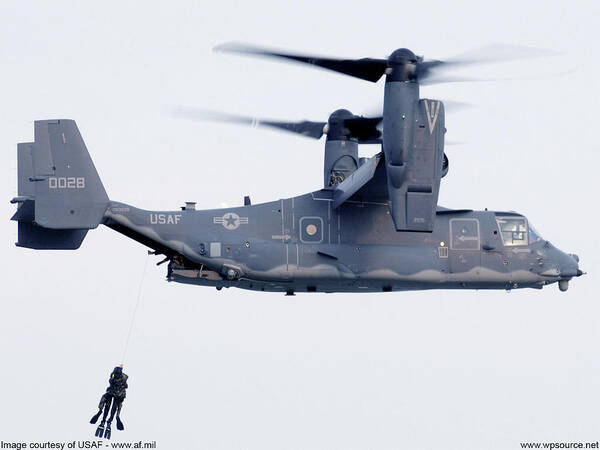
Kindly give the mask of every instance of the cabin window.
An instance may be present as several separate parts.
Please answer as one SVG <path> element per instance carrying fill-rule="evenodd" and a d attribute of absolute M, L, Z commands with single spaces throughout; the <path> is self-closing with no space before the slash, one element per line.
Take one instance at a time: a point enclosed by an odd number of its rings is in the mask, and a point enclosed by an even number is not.
<path fill-rule="evenodd" d="M 522 217 L 497 217 L 496 219 L 504 245 L 509 246 L 528 245 L 528 228 L 526 219 Z"/>

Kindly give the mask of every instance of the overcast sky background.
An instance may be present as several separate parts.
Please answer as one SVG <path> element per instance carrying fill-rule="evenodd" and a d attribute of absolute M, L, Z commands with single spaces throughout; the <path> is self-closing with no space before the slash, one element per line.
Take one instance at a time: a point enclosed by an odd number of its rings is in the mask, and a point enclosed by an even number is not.
<path fill-rule="evenodd" d="M 507 292 L 444 291 L 380 294 L 303 294 L 291 296 L 179 285 L 165 282 L 166 267 L 151 256 L 125 368 L 131 380 L 122 415 L 127 430 L 113 433 L 115 441 L 156 440 L 162 449 L 517 449 L 522 441 L 600 441 L 600 342 L 598 198 L 599 2 L 520 1 L 386 2 L 249 2 L 5 1 L 0 2 L 0 139 L 3 200 L 0 323 L 0 441 L 83 440 L 93 437 L 94 427 L 88 424 L 113 366 L 119 363 L 146 257 L 146 248 L 102 226 L 90 232 L 79 252 L 39 252 L 15 247 L 17 224 L 8 220 L 16 208 L 7 201 L 16 195 L 16 143 L 32 141 L 34 119 L 75 118 L 110 198 L 148 209 L 177 209 L 186 201 L 196 201 L 201 209 L 241 204 L 246 194 L 256 203 L 302 194 L 320 188 L 324 143 L 272 131 L 170 118 L 164 111 L 171 105 L 185 105 L 275 118 L 323 120 L 338 107 L 369 113 L 382 102 L 383 86 L 311 68 L 212 52 L 214 45 L 234 40 L 332 56 L 384 57 L 400 46 L 440 60 L 489 43 L 508 43 L 563 51 L 558 57 L 462 70 L 467 76 L 505 78 L 504 82 L 449 84 L 421 88 L 421 96 L 473 103 L 475 108 L 446 116 L 447 139 L 466 143 L 448 149 L 450 173 L 442 182 L 440 203 L 448 207 L 511 210 L 526 214 L 542 235 L 564 251 L 578 253 L 587 276 L 574 280 L 566 294 L 556 288 Z M 364 155 L 378 151 L 365 146 Z"/>

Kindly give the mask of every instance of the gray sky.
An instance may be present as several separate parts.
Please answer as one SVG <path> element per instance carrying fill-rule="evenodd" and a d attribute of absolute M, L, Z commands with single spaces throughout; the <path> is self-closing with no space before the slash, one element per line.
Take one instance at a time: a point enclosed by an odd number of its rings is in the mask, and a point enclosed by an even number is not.
<path fill-rule="evenodd" d="M 446 116 L 447 138 L 466 143 L 449 149 L 450 173 L 442 182 L 440 201 L 444 206 L 518 211 L 528 216 L 540 233 L 564 251 L 578 253 L 587 276 L 574 281 L 566 294 L 553 285 L 541 291 L 302 295 L 287 299 L 281 295 L 177 285 L 164 281 L 166 269 L 150 260 L 125 369 L 132 379 L 122 414 L 127 431 L 112 433 L 119 441 L 156 440 L 160 448 L 261 449 L 517 449 L 521 441 L 599 441 L 598 407 L 600 403 L 599 308 L 596 293 L 600 263 L 597 224 L 598 166 L 599 39 L 597 2 L 376 2 L 246 2 L 4 1 L 0 5 L 1 116 L 0 133 L 3 202 L 0 322 L 1 390 L 0 441 L 83 440 L 94 436 L 89 422 L 113 366 L 119 363 L 146 257 L 144 247 L 106 228 L 93 230 L 78 252 L 39 252 L 15 248 L 17 224 L 8 220 L 15 208 L 7 202 L 16 194 L 16 143 L 33 140 L 33 119 L 75 118 L 110 198 L 148 209 L 178 209 L 186 200 L 197 201 L 200 209 L 241 204 L 245 194 L 257 203 L 316 190 L 322 182 L 322 143 L 264 130 L 172 119 L 164 111 L 171 105 L 186 105 L 276 118 L 322 120 L 340 106 L 358 113 L 371 111 L 382 101 L 383 83 L 374 84 L 301 66 L 213 53 L 215 44 L 235 40 L 333 56 L 383 57 L 400 46 L 437 59 L 495 42 L 548 48 L 566 52 L 554 58 L 468 69 L 471 77 L 528 78 L 520 81 L 450 84 L 422 88 L 422 96 L 473 103 L 475 108 Z"/>

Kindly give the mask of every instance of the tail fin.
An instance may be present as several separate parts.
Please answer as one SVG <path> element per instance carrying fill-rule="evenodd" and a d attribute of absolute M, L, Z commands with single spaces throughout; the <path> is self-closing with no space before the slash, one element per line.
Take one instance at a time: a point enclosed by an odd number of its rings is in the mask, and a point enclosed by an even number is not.
<path fill-rule="evenodd" d="M 19 239 L 16 246 L 38 249 L 78 249 L 88 230 L 98 226 L 108 205 L 109 200 L 74 120 L 54 120 L 36 121 L 34 127 L 34 143 L 18 143 L 18 196 L 11 201 L 20 205 L 12 219 L 19 222 Z"/>

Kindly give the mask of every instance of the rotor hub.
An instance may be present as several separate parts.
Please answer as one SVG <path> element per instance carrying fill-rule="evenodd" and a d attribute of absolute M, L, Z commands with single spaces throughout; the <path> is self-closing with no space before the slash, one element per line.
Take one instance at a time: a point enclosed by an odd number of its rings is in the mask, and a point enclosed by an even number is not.
<path fill-rule="evenodd" d="M 401 48 L 396 50 L 388 57 L 387 62 L 388 66 L 385 73 L 387 74 L 387 81 L 400 81 L 404 82 L 417 80 L 419 58 L 410 50 L 405 48 Z"/>
<path fill-rule="evenodd" d="M 342 121 L 346 119 L 353 118 L 354 116 L 349 110 L 345 109 L 339 109 L 330 114 L 328 121 L 329 123 Z"/>
<path fill-rule="evenodd" d="M 410 63 L 417 64 L 418 60 L 417 56 L 410 50 L 405 48 L 401 48 L 396 50 L 389 56 L 387 60 L 389 65 L 393 65 Z"/>
<path fill-rule="evenodd" d="M 346 119 L 350 119 L 356 117 L 349 110 L 343 109 L 338 109 L 332 113 L 329 117 L 327 125 L 327 140 L 345 140 L 349 139 L 351 134 L 345 123 Z"/>

